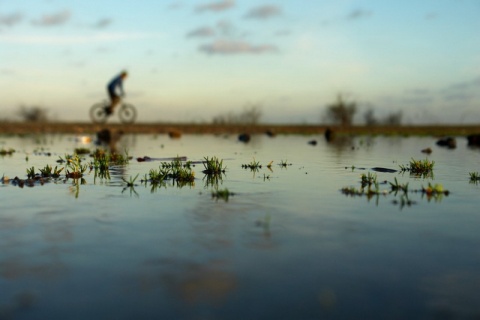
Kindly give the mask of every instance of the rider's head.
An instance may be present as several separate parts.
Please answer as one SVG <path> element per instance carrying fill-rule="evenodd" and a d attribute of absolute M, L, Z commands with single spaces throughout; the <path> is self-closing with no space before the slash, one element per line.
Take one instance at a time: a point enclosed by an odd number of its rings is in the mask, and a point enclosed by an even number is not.
<path fill-rule="evenodd" d="M 120 75 L 121 75 L 122 78 L 126 78 L 128 76 L 128 72 L 124 70 L 125 71 L 122 71 Z"/>

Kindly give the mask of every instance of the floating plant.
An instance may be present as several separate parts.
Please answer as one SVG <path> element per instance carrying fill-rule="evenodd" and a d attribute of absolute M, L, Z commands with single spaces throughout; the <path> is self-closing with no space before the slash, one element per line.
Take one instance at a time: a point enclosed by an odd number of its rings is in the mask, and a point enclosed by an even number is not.
<path fill-rule="evenodd" d="M 15 150 L 11 148 L 7 149 L 2 148 L 1 150 L 0 148 L 0 156 L 12 155 L 15 151 Z"/>
<path fill-rule="evenodd" d="M 255 161 L 255 159 L 254 159 L 248 164 L 242 164 L 242 168 L 247 169 L 249 169 L 253 171 L 258 171 L 262 166 L 259 161 Z"/>
<path fill-rule="evenodd" d="M 373 185 L 377 184 L 377 175 L 374 173 L 367 172 L 367 174 L 362 174 L 361 177 L 361 181 L 362 187 Z"/>
<path fill-rule="evenodd" d="M 432 159 L 431 161 L 427 159 L 423 160 L 416 160 L 412 158 L 412 159 L 409 164 L 410 165 L 403 166 L 405 165 L 399 165 L 401 173 L 402 172 L 410 172 L 410 174 L 414 175 L 423 176 L 424 178 L 433 176 L 433 168 L 435 163 Z"/>
<path fill-rule="evenodd" d="M 216 200 L 221 199 L 225 201 L 226 202 L 228 202 L 229 197 L 234 195 L 234 193 L 225 188 L 226 189 L 220 190 L 212 191 L 212 198 L 215 198 Z"/>
<path fill-rule="evenodd" d="M 389 182 L 391 186 L 391 191 L 395 193 L 395 194 L 399 191 L 404 191 L 402 192 L 407 193 L 408 191 L 408 183 L 404 184 L 399 184 L 397 179 L 395 176 L 395 183 Z"/>
<path fill-rule="evenodd" d="M 473 183 L 477 184 L 480 180 L 480 174 L 477 172 L 470 172 L 469 174 L 470 178 L 470 182 Z"/>
<path fill-rule="evenodd" d="M 285 167 L 290 166 L 293 164 L 287 162 L 287 160 L 281 160 L 279 164 L 280 167 L 285 168 L 283 167 L 287 168 Z"/>
<path fill-rule="evenodd" d="M 81 178 L 86 170 L 87 170 L 88 166 L 87 164 L 81 164 L 81 160 L 79 156 L 75 154 L 72 156 L 66 157 L 67 161 L 66 177 L 69 178 L 76 179 Z"/>
<path fill-rule="evenodd" d="M 40 173 L 42 177 L 47 177 L 58 178 L 60 177 L 60 173 L 64 170 L 64 167 L 59 168 L 58 169 L 56 165 L 54 169 L 53 167 L 47 164 L 44 168 L 40 169 Z"/>
<path fill-rule="evenodd" d="M 225 173 L 226 167 L 223 166 L 223 160 L 220 160 L 215 156 L 211 158 L 205 157 L 205 161 L 203 161 L 204 168 L 203 173 L 207 175 L 220 175 L 223 173 Z"/>

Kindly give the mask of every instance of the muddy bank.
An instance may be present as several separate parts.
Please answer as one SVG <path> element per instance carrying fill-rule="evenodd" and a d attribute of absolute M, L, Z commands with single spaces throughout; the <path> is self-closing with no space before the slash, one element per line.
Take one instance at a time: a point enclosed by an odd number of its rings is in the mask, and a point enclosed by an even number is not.
<path fill-rule="evenodd" d="M 72 133 L 76 134 L 87 133 L 96 133 L 103 129 L 121 130 L 125 133 L 160 134 L 166 134 L 174 132 L 186 134 L 236 134 L 240 133 L 261 134 L 324 134 L 328 127 L 336 134 L 345 135 L 363 135 L 367 134 L 378 135 L 422 135 L 445 136 L 450 135 L 463 136 L 476 133 L 480 133 L 480 125 L 446 125 L 400 126 L 376 126 L 372 127 L 362 126 L 341 127 L 337 126 L 315 125 L 266 124 L 254 125 L 228 125 L 206 124 L 174 123 L 147 123 L 125 124 L 104 124 L 80 123 L 62 123 L 58 122 L 44 123 L 0 122 L 0 133 L 5 134 L 56 133 Z"/>

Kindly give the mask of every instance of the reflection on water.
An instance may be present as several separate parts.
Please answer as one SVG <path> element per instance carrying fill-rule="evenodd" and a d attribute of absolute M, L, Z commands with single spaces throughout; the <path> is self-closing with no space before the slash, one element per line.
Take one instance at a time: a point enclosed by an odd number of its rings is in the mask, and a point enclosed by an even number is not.
<path fill-rule="evenodd" d="M 123 135 L 112 145 L 92 145 L 88 140 L 70 136 L 55 135 L 35 138 L 1 137 L 2 146 L 17 150 L 0 158 L 3 175 L 0 190 L 0 319 L 122 319 L 145 318 L 186 319 L 473 319 L 480 317 L 479 302 L 475 291 L 480 285 L 478 245 L 479 241 L 478 184 L 469 183 L 469 172 L 478 171 L 478 149 L 470 149 L 457 138 L 457 150 L 436 148 L 434 138 L 394 138 L 348 137 L 327 143 L 322 136 L 253 136 L 248 144 L 238 142 L 236 136 L 184 136 L 180 139 L 171 139 L 167 136 Z M 87 170 L 81 178 L 35 180 L 32 187 L 17 188 L 12 177 L 27 181 L 26 168 L 58 165 L 55 161 L 79 147 L 126 151 L 132 158 L 128 164 L 108 166 L 109 175 L 98 176 L 95 170 Z M 181 184 L 172 178 L 155 181 L 149 173 L 159 173 L 163 159 L 173 159 L 180 156 L 192 161 L 193 183 Z M 435 160 L 434 175 L 426 177 L 403 174 L 397 170 L 411 158 Z M 202 160 L 213 157 L 223 159 L 227 169 L 222 175 L 204 175 Z M 229 197 L 212 197 L 212 192 L 228 192 Z M 260 164 L 253 170 L 241 166 L 253 162 Z M 433 149 L 429 156 L 420 152 L 426 147 Z M 89 163 L 92 158 L 86 154 L 81 163 Z"/>

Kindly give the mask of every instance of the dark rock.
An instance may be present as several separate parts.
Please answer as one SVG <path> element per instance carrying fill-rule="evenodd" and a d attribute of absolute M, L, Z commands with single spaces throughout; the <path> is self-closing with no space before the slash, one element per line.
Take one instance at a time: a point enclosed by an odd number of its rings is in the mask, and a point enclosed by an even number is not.
<path fill-rule="evenodd" d="M 275 137 L 276 135 L 276 133 L 275 132 L 271 130 L 268 130 L 265 132 L 267 136 L 271 137 Z"/>
<path fill-rule="evenodd" d="M 370 169 L 373 171 L 385 173 L 393 173 L 397 172 L 397 170 L 388 168 L 380 167 L 375 167 Z"/>
<path fill-rule="evenodd" d="M 249 142 L 251 137 L 250 138 L 250 134 L 246 133 L 243 133 L 238 136 L 238 140 L 242 142 L 247 143 Z"/>
<path fill-rule="evenodd" d="M 150 157 L 146 156 L 142 157 L 138 157 L 137 160 L 139 162 L 153 161 L 152 160 Z"/>
<path fill-rule="evenodd" d="M 432 149 L 430 148 L 426 148 L 421 150 L 422 153 L 431 154 L 432 153 Z"/>
<path fill-rule="evenodd" d="M 317 141 L 315 140 L 312 140 L 308 141 L 308 144 L 314 146 L 315 146 L 317 145 Z"/>
<path fill-rule="evenodd" d="M 475 146 L 479 147 L 480 145 L 480 134 L 472 134 L 467 136 L 468 144 L 468 146 Z"/>
<path fill-rule="evenodd" d="M 456 139 L 451 137 L 447 137 L 445 138 L 439 139 L 436 143 L 437 145 L 442 147 L 446 147 L 450 149 L 455 149 L 456 147 Z"/>
<path fill-rule="evenodd" d="M 332 129 L 328 128 L 327 128 L 324 133 L 325 138 L 327 142 L 331 142 L 334 138 L 334 133 Z"/>
<path fill-rule="evenodd" d="M 103 129 L 98 132 L 97 133 L 97 141 L 100 143 L 110 143 L 112 136 L 111 131 L 108 129 Z"/>
<path fill-rule="evenodd" d="M 172 139 L 177 139 L 181 138 L 182 134 L 180 131 L 174 130 L 172 130 L 168 132 L 169 137 Z"/>

